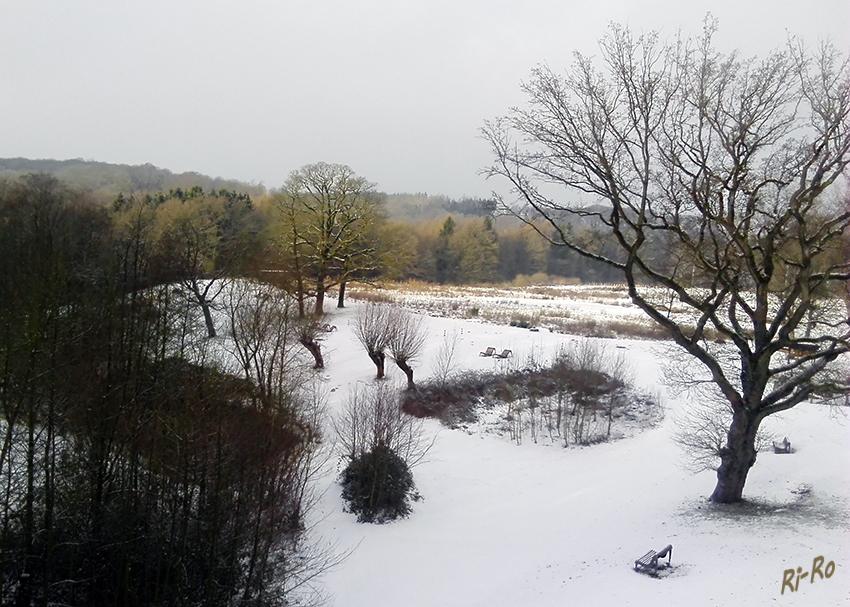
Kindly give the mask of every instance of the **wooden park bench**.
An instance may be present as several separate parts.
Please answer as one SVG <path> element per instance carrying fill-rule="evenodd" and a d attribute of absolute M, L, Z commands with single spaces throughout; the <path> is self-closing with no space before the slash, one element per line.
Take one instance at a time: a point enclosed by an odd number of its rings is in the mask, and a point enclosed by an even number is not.
<path fill-rule="evenodd" d="M 774 453 L 791 453 L 791 445 L 786 436 L 781 442 L 773 441 L 773 445 Z"/>
<path fill-rule="evenodd" d="M 488 347 L 485 351 L 481 352 L 480 351 L 480 356 L 489 357 L 490 357 L 494 355 L 496 351 L 494 347 Z"/>
<path fill-rule="evenodd" d="M 321 327 L 323 331 L 328 332 L 332 332 L 337 330 L 337 328 L 335 325 L 327 324 L 323 324 Z"/>
<path fill-rule="evenodd" d="M 512 356 L 512 354 L 511 350 L 507 349 L 505 349 L 501 354 L 497 354 L 496 353 L 495 358 L 505 359 Z"/>
<path fill-rule="evenodd" d="M 659 570 L 670 566 L 673 545 L 667 545 L 665 548 L 658 552 L 651 550 L 635 561 L 634 567 L 635 571 L 640 571 L 650 573 L 654 573 Z M 659 564 L 659 559 L 662 559 L 667 556 L 667 564 L 663 563 Z"/>

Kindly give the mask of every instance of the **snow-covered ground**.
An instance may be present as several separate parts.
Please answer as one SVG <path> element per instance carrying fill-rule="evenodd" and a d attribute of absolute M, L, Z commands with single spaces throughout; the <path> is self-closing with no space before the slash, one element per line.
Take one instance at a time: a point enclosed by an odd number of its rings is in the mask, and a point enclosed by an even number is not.
<path fill-rule="evenodd" d="M 660 361 L 670 351 L 654 341 L 605 340 L 626 354 L 639 387 L 662 398 L 667 414 L 662 424 L 622 440 L 583 448 L 512 442 L 507 436 L 445 428 L 431 419 L 424 424 L 426 433 L 437 438 L 427 457 L 412 471 L 422 500 L 415 503 L 410 518 L 384 525 L 361 524 L 343 509 L 334 458 L 317 482 L 316 532 L 340 552 L 351 550 L 350 557 L 323 577 L 322 585 L 338 607 L 494 607 L 588 605 L 850 605 L 850 458 L 850 420 L 822 406 L 806 403 L 769 420 L 771 431 L 792 441 L 793 454 L 761 453 L 747 481 L 745 506 L 717 507 L 705 501 L 715 485 L 711 471 L 693 475 L 685 471 L 682 453 L 671 439 L 674 412 L 683 406 L 685 397 L 668 395 L 660 379 Z M 515 361 L 548 356 L 579 337 L 484 323 L 474 319 L 427 317 L 427 349 L 416 369 L 416 379 L 426 379 L 447 335 L 458 334 L 457 360 L 460 369 L 493 369 L 508 363 L 478 356 L 484 348 L 512 349 Z M 331 412 L 340 406 L 352 384 L 373 382 L 374 367 L 350 331 L 357 303 L 344 310 L 332 310 L 332 322 L 339 328 L 324 341 L 327 367 L 323 375 Z M 659 580 L 633 571 L 634 559 L 672 543 L 672 574 Z M 796 592 L 783 591 L 783 573 L 791 568 L 809 572 L 816 556 L 835 566 L 829 579 L 803 577 Z M 390 376 L 401 382 L 402 372 L 388 366 Z"/>

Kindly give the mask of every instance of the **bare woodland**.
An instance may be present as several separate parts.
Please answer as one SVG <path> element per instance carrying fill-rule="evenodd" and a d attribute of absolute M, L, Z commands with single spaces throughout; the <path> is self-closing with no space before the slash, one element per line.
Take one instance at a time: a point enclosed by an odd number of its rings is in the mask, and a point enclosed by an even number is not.
<path fill-rule="evenodd" d="M 45 176 L 0 184 L 0 483 L 0 600 L 5 604 L 159 604 L 182 605 L 280 604 L 299 587 L 306 588 L 325 557 L 304 549 L 305 513 L 309 506 L 308 483 L 319 438 L 316 400 L 299 388 L 292 350 L 296 348 L 294 301 L 263 285 L 246 294 L 248 282 L 227 291 L 226 306 L 238 368 L 218 368 L 204 326 L 196 326 L 196 307 L 172 285 L 156 282 L 163 251 L 156 250 L 156 205 L 143 201 L 131 202 L 112 213 Z"/>

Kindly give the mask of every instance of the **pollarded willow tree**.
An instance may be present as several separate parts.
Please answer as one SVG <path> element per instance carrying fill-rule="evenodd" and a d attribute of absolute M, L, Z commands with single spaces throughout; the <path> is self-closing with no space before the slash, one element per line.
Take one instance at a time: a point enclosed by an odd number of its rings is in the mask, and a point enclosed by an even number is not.
<path fill-rule="evenodd" d="M 662 43 L 655 34 L 635 36 L 626 28 L 614 26 L 600 42 L 599 60 L 576 53 L 573 67 L 563 77 L 542 66 L 524 86 L 530 102 L 483 128 L 496 159 L 485 174 L 508 179 L 512 196 L 501 203 L 533 226 L 557 244 L 622 271 L 632 301 L 670 333 L 673 340 L 699 363 L 731 410 L 731 420 L 720 456 L 712 502 L 741 501 L 747 475 L 756 460 L 755 436 L 763 419 L 814 397 L 829 399 L 846 395 L 850 388 L 845 366 L 850 343 L 843 290 L 850 273 L 846 249 L 850 219 L 844 187 L 850 158 L 850 68 L 839 52 L 827 44 L 812 53 L 796 40 L 761 60 L 721 54 L 711 43 L 716 24 L 707 19 L 703 37 Z M 571 238 L 570 224 L 590 221 L 616 239 L 617 255 L 605 255 L 591 243 Z M 668 313 L 671 296 L 690 312 L 684 316 Z M 711 342 L 712 335 L 732 344 L 724 349 Z M 732 362 L 723 354 L 733 350 Z"/>
<path fill-rule="evenodd" d="M 355 336 L 364 348 L 377 369 L 376 379 L 383 379 L 385 375 L 385 364 L 387 352 L 407 378 L 407 389 L 411 391 L 417 389 L 413 378 L 414 372 L 411 364 L 418 359 L 422 353 L 427 337 L 423 323 L 423 317 L 415 315 L 399 307 L 376 303 L 368 303 L 358 309 L 354 324 Z"/>

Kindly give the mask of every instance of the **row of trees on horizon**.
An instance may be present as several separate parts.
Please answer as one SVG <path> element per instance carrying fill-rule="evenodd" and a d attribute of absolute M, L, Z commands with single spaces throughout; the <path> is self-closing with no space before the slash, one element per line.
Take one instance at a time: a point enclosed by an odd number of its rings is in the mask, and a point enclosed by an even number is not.
<path fill-rule="evenodd" d="M 324 296 L 315 281 L 322 274 L 326 289 L 344 285 L 351 280 L 417 280 L 442 284 L 503 283 L 534 276 L 539 280 L 567 280 L 585 282 L 619 282 L 620 276 L 603 265 L 582 258 L 561 247 L 553 247 L 534 228 L 507 216 L 498 216 L 494 200 L 467 198 L 459 200 L 424 194 L 384 194 L 346 166 L 317 163 L 294 171 L 285 185 L 277 190 L 218 180 L 191 173 L 177 175 L 148 165 L 136 167 L 81 161 L 32 161 L 24 159 L 0 159 L 0 172 L 8 181 L 23 177 L 27 169 L 52 175 L 68 186 L 88 191 L 93 204 L 111 205 L 114 211 L 125 211 L 138 204 L 155 210 L 155 230 L 163 246 L 173 246 L 177 231 L 188 239 L 191 228 L 203 233 L 205 252 L 196 251 L 197 274 L 214 277 L 225 274 L 242 275 L 268 270 L 290 275 L 295 267 L 299 276 L 276 276 L 276 282 L 303 292 L 304 298 Z M 311 234 L 293 224 L 324 224 L 332 216 L 337 225 L 327 225 L 327 238 L 344 237 L 331 249 L 320 253 L 322 234 Z M 309 210 L 305 202 L 312 188 L 324 188 L 324 209 Z M 601 232 L 587 225 L 577 228 L 590 241 L 602 241 Z M 340 249 L 359 249 L 353 258 L 333 261 L 341 267 L 330 267 L 331 257 L 348 255 Z M 140 181 L 137 174 L 144 168 L 147 178 Z M 294 215 L 292 201 L 297 201 L 299 216 Z M 156 190 L 155 186 L 173 186 Z"/>
<path fill-rule="evenodd" d="M 468 284 L 526 282 L 530 279 L 583 282 L 616 282 L 620 278 L 614 270 L 549 243 L 543 231 L 508 217 L 497 216 L 492 201 L 472 199 L 453 201 L 440 197 L 429 203 L 429 196 L 387 197 L 346 166 L 318 163 L 296 170 L 282 188 L 256 197 L 230 190 L 206 191 L 200 186 L 118 196 L 112 202 L 112 211 L 120 215 L 140 206 L 149 210 L 153 234 L 162 252 L 170 248 L 172 260 L 180 258 L 181 267 L 160 268 L 161 280 L 182 278 L 202 303 L 206 297 L 199 291 L 202 280 L 214 294 L 214 286 L 207 282 L 225 276 L 254 276 L 297 294 L 302 314 L 311 306 L 321 313 L 328 290 L 335 289 L 340 307 L 344 305 L 345 289 L 350 282 L 368 283 L 415 280 L 440 284 Z M 577 226 L 586 240 L 599 242 L 600 253 L 609 249 L 600 232 L 590 226 Z M 389 213 L 434 215 L 437 208 L 443 212 L 425 221 L 392 219 Z M 457 210 L 457 214 L 444 212 L 446 208 Z"/>

